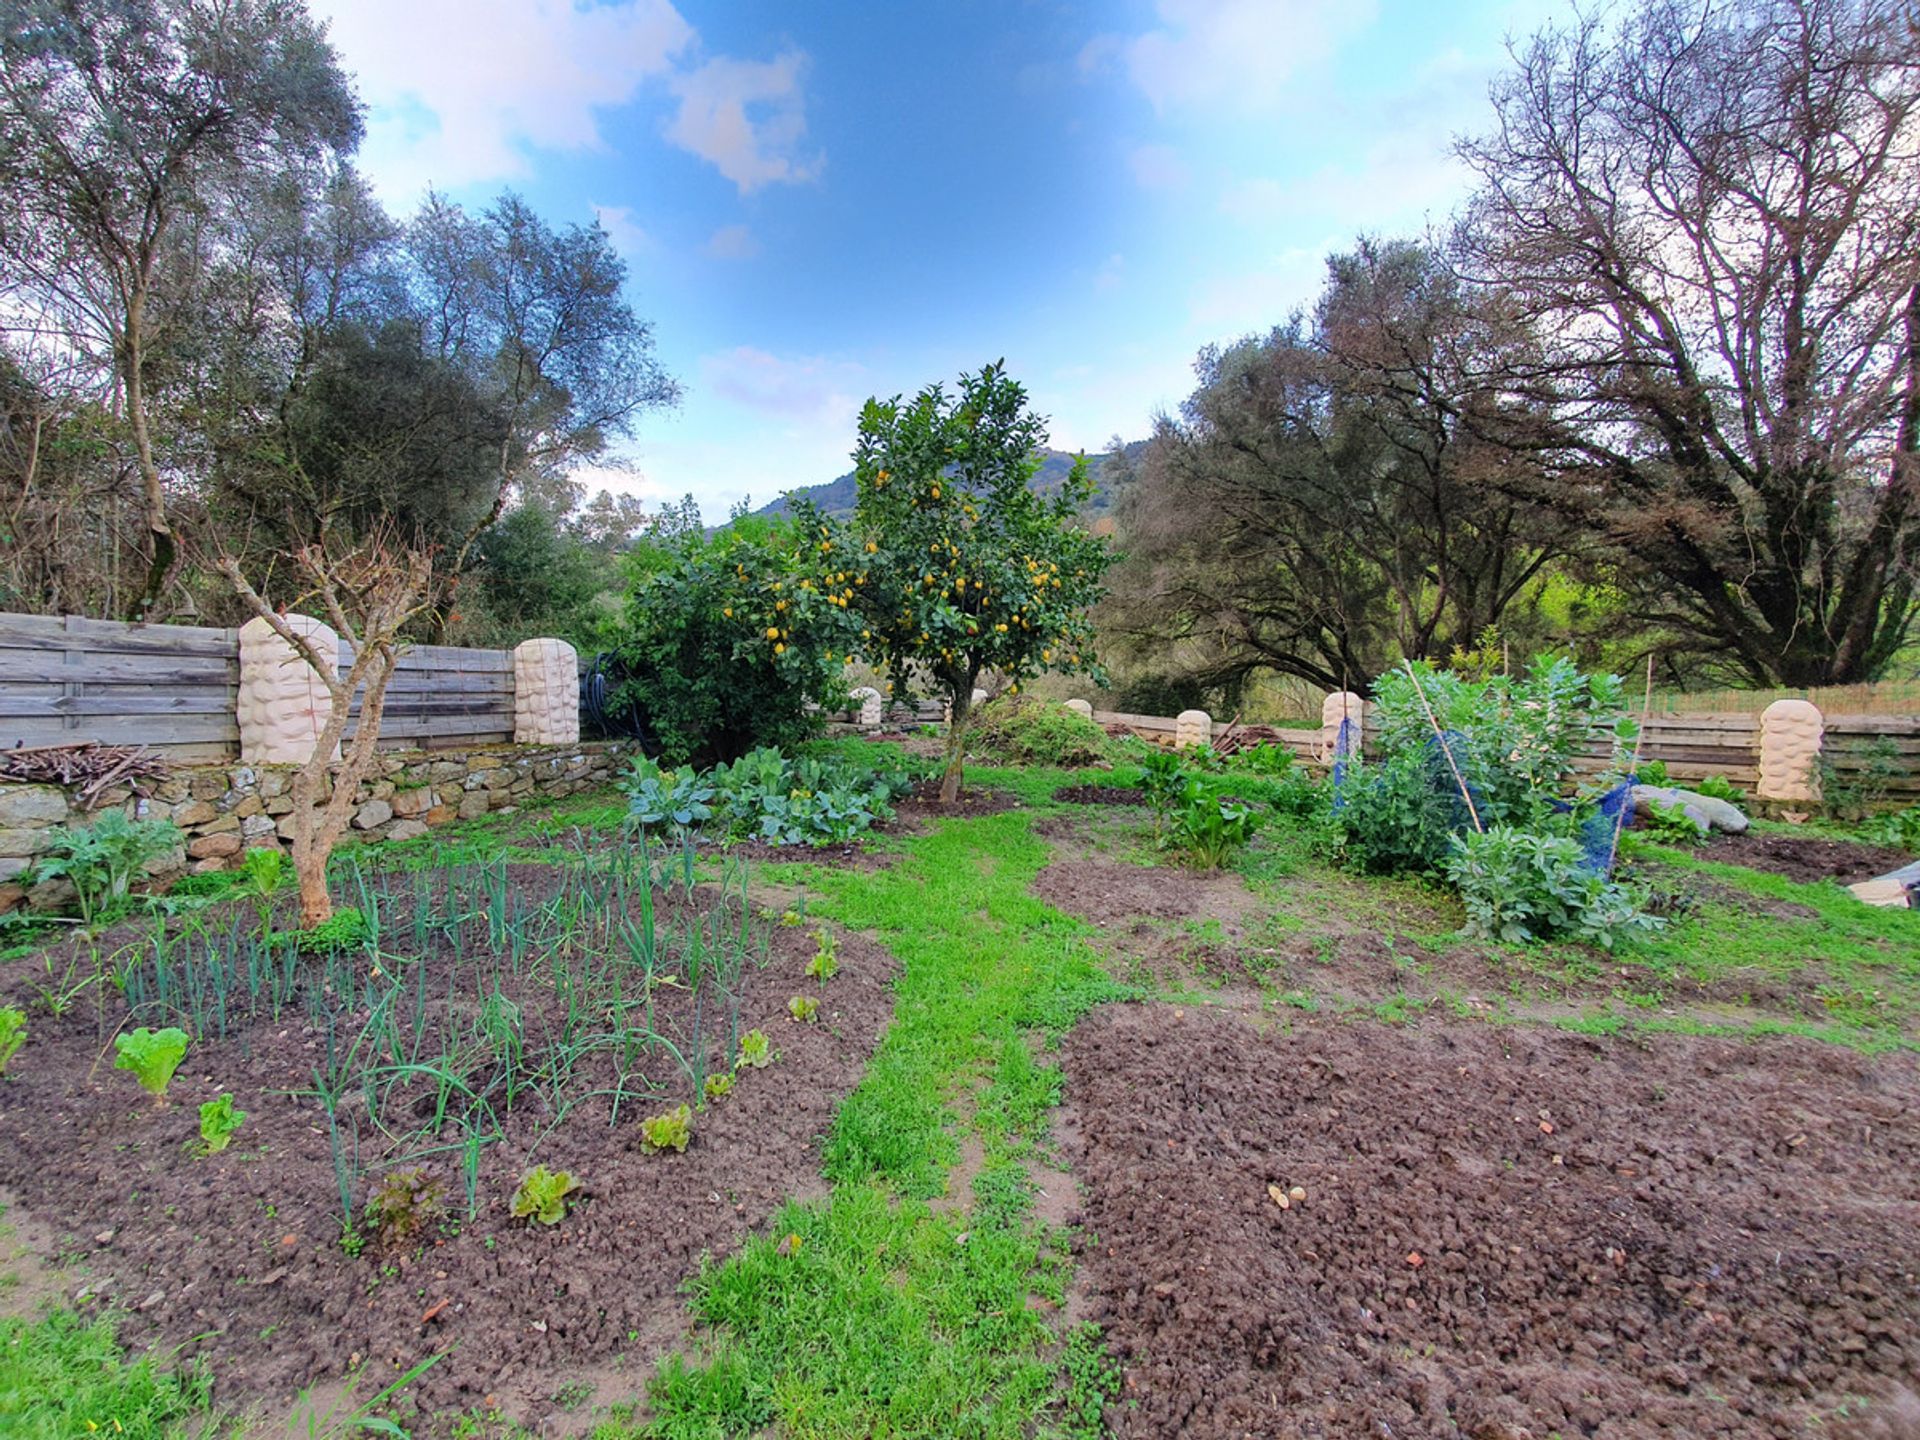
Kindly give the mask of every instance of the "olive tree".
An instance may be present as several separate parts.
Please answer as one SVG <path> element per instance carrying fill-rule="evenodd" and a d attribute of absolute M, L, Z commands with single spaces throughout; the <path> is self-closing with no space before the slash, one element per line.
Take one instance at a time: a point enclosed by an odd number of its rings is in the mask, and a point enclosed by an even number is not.
<path fill-rule="evenodd" d="M 84 353 L 97 372 L 99 394 L 124 414 L 141 489 L 147 571 L 129 606 L 130 619 L 148 617 L 173 571 L 177 551 L 150 392 L 166 314 L 198 283 L 203 255 L 178 234 L 188 219 L 238 208 L 237 195 L 257 191 L 266 173 L 310 166 L 353 149 L 361 133 L 360 111 L 321 26 L 294 0 L 16 0 L 0 8 L 0 192 L 0 288 L 14 325 L 47 346 Z"/>

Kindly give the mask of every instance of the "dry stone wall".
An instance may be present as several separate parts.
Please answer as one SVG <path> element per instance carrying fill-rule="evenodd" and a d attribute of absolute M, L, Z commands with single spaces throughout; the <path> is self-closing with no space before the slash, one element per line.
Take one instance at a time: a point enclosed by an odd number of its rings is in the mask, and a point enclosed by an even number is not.
<path fill-rule="evenodd" d="M 179 769 L 142 796 L 124 788 L 106 793 L 98 810 L 78 813 L 63 788 L 47 785 L 0 785 L 0 913 L 20 907 L 53 909 L 70 895 L 62 881 L 29 888 L 24 882 L 33 860 L 47 849 L 49 833 L 55 826 L 85 824 L 108 808 L 123 808 L 131 817 L 169 819 L 183 831 L 183 847 L 147 866 L 153 879 L 164 881 L 179 874 L 233 868 L 246 848 L 285 845 L 291 832 L 293 766 L 224 764 Z M 536 797 L 557 798 L 610 785 L 634 747 L 628 742 L 595 742 L 566 746 L 495 746 L 466 751 L 391 751 L 378 757 L 375 774 L 361 785 L 347 841 L 402 840 L 425 835 L 435 826 L 517 807 Z"/>

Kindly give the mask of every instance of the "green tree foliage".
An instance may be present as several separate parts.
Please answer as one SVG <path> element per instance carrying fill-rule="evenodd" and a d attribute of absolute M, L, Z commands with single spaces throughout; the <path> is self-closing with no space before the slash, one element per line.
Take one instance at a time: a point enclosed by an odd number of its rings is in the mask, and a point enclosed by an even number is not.
<path fill-rule="evenodd" d="M 852 611 L 820 581 L 823 559 L 833 558 L 831 528 L 810 510 L 780 522 L 742 515 L 711 537 L 704 532 L 691 497 L 669 513 L 629 557 L 632 586 L 616 652 L 627 674 L 621 698 L 638 706 L 669 761 L 703 764 L 734 760 L 761 746 L 789 747 L 814 733 L 818 725 L 806 710 L 808 700 L 839 704 L 844 698 L 843 670 L 857 641 Z"/>
<path fill-rule="evenodd" d="M 619 590 L 616 558 L 582 540 L 551 502 L 534 498 L 506 511 L 480 538 L 478 567 L 462 589 L 459 603 L 460 633 L 464 643 L 483 633 L 506 645 L 533 636 L 552 636 L 569 641 L 585 655 L 605 646 L 615 614 L 600 604 L 602 596 Z"/>
<path fill-rule="evenodd" d="M 205 272 L 191 240 L 209 217 L 232 218 L 277 176 L 325 164 L 359 142 L 360 112 L 320 25 L 299 5 L 280 0 L 32 0 L 0 9 L 0 183 L 7 198 L 7 223 L 0 226 L 0 282 L 112 379 L 124 409 L 132 466 L 140 477 L 147 572 L 130 605 L 134 619 L 148 615 L 176 566 L 176 547 L 150 402 L 155 354 L 191 336 L 168 335 L 169 312 L 183 308 Z"/>
<path fill-rule="evenodd" d="M 1318 307 L 1260 337 L 1201 352 L 1198 387 L 1176 418 L 1163 416 L 1145 449 L 1121 456 L 1119 520 L 1127 556 L 1102 619 L 1152 671 L 1202 687 L 1230 689 L 1256 670 L 1269 668 L 1332 689 L 1349 689 L 1403 657 L 1440 659 L 1493 624 L 1525 627 L 1540 579 L 1573 536 L 1542 524 L 1533 508 L 1506 493 L 1512 474 L 1527 463 L 1483 438 L 1509 404 L 1477 372 L 1517 342 L 1498 309 L 1460 287 L 1438 255 L 1416 244 L 1363 242 L 1352 253 L 1334 256 Z"/>
<path fill-rule="evenodd" d="M 1076 518 L 1091 491 L 1083 460 L 1075 465 L 1057 493 L 1044 498 L 1029 488 L 1046 440 L 1045 421 L 1029 410 L 1025 391 L 996 363 L 961 377 L 956 395 L 935 383 L 908 402 L 870 400 L 863 410 L 855 456 L 857 498 L 847 570 L 830 570 L 833 603 L 859 612 L 861 651 L 891 672 L 896 688 L 916 679 L 926 682 L 952 707 L 942 796 L 950 800 L 958 794 L 975 687 L 990 673 L 1013 686 L 1040 672 L 1095 672 L 1089 608 L 1099 597 L 1111 554 Z M 828 526 L 820 526 L 823 559 L 836 542 Z"/>

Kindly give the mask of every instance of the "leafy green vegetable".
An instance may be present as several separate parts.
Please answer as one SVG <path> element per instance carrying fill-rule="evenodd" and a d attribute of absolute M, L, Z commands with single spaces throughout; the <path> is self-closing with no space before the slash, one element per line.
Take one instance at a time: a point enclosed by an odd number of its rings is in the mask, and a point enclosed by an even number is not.
<path fill-rule="evenodd" d="M 834 933 L 822 927 L 814 932 L 817 945 L 816 953 L 808 963 L 805 974 L 824 983 L 838 973 L 837 944 Z"/>
<path fill-rule="evenodd" d="M 187 1050 L 190 1038 L 176 1026 L 158 1030 L 142 1027 L 127 1034 L 120 1034 L 115 1041 L 117 1056 L 114 1068 L 130 1070 L 141 1085 L 158 1099 L 163 1099 L 171 1079 Z"/>
<path fill-rule="evenodd" d="M 27 1037 L 26 1017 L 23 1011 L 14 1007 L 0 1008 L 0 1075 L 5 1073 L 11 1060 L 24 1044 Z"/>
<path fill-rule="evenodd" d="M 765 1032 L 757 1028 L 746 1032 L 740 1036 L 738 1065 L 750 1068 L 765 1068 L 773 1058 L 769 1040 Z"/>
<path fill-rule="evenodd" d="M 365 916 L 359 908 L 348 906 L 337 909 L 327 920 L 316 926 L 291 932 L 292 941 L 302 954 L 323 953 L 351 948 L 366 944 L 372 933 Z"/>
<path fill-rule="evenodd" d="M 570 1173 L 565 1171 L 551 1171 L 543 1165 L 537 1165 L 524 1175 L 511 1202 L 511 1214 L 516 1218 L 531 1218 L 547 1225 L 557 1224 L 566 1214 L 566 1197 L 578 1190 L 581 1186 Z"/>
<path fill-rule="evenodd" d="M 1570 837 L 1539 835 L 1501 825 L 1485 832 L 1454 837 L 1444 871 L 1459 889 L 1468 914 L 1467 933 L 1514 943 L 1553 936 L 1588 942 L 1609 949 L 1628 937 L 1650 934 L 1664 927 L 1663 920 L 1640 911 L 1639 897 L 1590 866 L 1579 843 Z"/>
<path fill-rule="evenodd" d="M 383 1245 L 390 1247 L 403 1246 L 422 1234 L 442 1212 L 445 1184 L 419 1166 L 394 1171 L 385 1176 L 370 1194 L 366 1207 L 367 1222 Z"/>
<path fill-rule="evenodd" d="M 802 1023 L 816 1021 L 819 1007 L 818 999 L 807 996 L 793 996 L 787 1003 L 791 1018 Z"/>
<path fill-rule="evenodd" d="M 643 1149 L 649 1153 L 657 1153 L 669 1149 L 684 1153 L 691 1137 L 691 1111 L 689 1106 L 683 1104 L 675 1108 L 642 1120 L 640 1125 Z"/>
<path fill-rule="evenodd" d="M 114 809 L 101 814 L 90 825 L 53 828 L 47 832 L 48 851 L 34 866 L 35 879 L 67 878 L 73 885 L 82 924 L 89 929 L 119 917 L 129 908 L 132 882 L 145 864 L 181 846 L 185 837 L 178 827 L 166 820 L 130 820 L 122 810 Z"/>
<path fill-rule="evenodd" d="M 731 1093 L 736 1078 L 732 1072 L 720 1071 L 708 1075 L 704 1081 L 704 1092 L 706 1099 L 710 1102 L 721 1100 Z"/>
<path fill-rule="evenodd" d="M 219 1153 L 227 1148 L 233 1136 L 248 1117 L 248 1112 L 235 1110 L 231 1092 L 224 1092 L 216 1099 L 202 1103 L 199 1109 L 199 1131 L 202 1143 L 202 1154 L 209 1155 Z"/>

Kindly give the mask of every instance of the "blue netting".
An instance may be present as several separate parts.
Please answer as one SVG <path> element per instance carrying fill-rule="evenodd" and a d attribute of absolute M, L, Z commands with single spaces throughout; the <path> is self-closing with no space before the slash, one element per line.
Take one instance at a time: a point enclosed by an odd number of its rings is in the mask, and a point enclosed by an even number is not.
<path fill-rule="evenodd" d="M 1579 837 L 1582 846 L 1586 869 L 1610 875 L 1614 863 L 1618 833 L 1630 819 L 1634 779 L 1630 777 L 1601 794 L 1595 812 L 1582 824 Z"/>
<path fill-rule="evenodd" d="M 1343 788 L 1348 777 L 1350 760 L 1358 758 L 1360 747 L 1360 733 L 1351 718 L 1343 716 L 1336 737 L 1331 777 L 1333 790 L 1333 805 L 1336 810 L 1344 803 Z"/>

